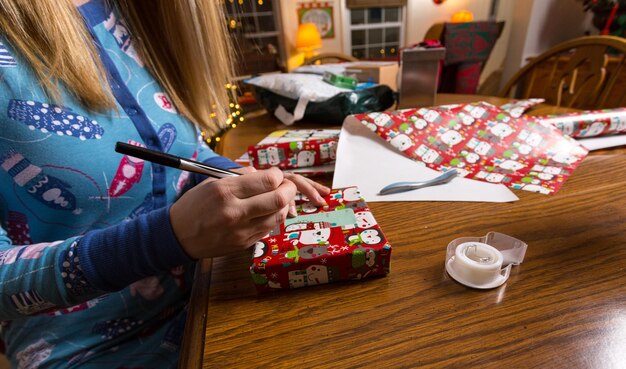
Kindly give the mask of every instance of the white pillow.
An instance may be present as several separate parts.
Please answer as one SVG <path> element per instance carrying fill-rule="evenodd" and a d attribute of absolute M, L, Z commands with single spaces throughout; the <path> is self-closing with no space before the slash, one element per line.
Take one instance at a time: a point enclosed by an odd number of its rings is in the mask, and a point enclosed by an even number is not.
<path fill-rule="evenodd" d="M 303 65 L 291 71 L 294 73 L 302 73 L 322 75 L 326 72 L 330 72 L 337 75 L 345 75 L 346 67 L 353 63 L 328 63 L 330 64 L 310 65 Z"/>
<path fill-rule="evenodd" d="M 252 78 L 245 82 L 271 91 L 281 96 L 297 100 L 304 97 L 307 101 L 320 102 L 325 101 L 340 93 L 352 91 L 353 90 L 337 87 L 323 81 L 322 76 L 318 75 L 297 73 L 282 73 L 278 74 L 267 74 Z"/>

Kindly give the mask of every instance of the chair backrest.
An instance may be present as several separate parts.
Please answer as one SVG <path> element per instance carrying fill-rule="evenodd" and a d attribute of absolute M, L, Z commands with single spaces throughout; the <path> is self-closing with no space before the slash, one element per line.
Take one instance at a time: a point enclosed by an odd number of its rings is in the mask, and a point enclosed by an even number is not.
<path fill-rule="evenodd" d="M 304 65 L 322 64 L 342 62 L 351 62 L 358 61 L 358 59 L 350 55 L 339 53 L 322 53 L 305 60 Z"/>
<path fill-rule="evenodd" d="M 614 36 L 583 36 L 557 45 L 533 59 L 513 76 L 499 93 L 501 97 L 534 98 L 543 98 L 551 105 L 583 109 L 591 109 L 620 107 L 626 105 L 626 68 L 624 68 L 626 51 L 626 39 Z"/>
<path fill-rule="evenodd" d="M 432 25 L 425 35 L 424 40 L 439 40 L 447 48 L 438 92 L 474 94 L 477 89 L 480 75 L 487 61 L 496 42 L 502 33 L 505 23 L 493 21 L 478 21 L 474 22 L 454 23 L 439 23 Z"/>

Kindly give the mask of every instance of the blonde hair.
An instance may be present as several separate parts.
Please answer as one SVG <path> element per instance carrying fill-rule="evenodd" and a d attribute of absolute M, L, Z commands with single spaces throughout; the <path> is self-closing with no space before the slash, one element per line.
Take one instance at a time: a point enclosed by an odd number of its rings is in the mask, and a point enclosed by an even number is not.
<path fill-rule="evenodd" d="M 217 133 L 226 123 L 228 97 L 225 85 L 232 77 L 232 55 L 221 4 L 218 0 L 114 0 L 133 37 L 133 43 L 140 57 L 168 94 L 179 112 L 211 134 Z M 84 22 L 71 0 L 0 0 L 0 28 L 9 42 L 31 66 L 43 87 L 53 101 L 60 102 L 59 83 L 63 84 L 88 110 L 105 111 L 116 107 L 114 97 L 106 81 L 105 72 Z"/>

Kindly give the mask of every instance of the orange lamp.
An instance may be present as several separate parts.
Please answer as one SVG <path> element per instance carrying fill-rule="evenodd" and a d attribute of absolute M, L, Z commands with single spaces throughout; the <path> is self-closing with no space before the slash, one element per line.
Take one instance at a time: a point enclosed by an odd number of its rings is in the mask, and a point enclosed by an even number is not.
<path fill-rule="evenodd" d="M 464 9 L 453 14 L 451 20 L 452 23 L 457 23 L 472 22 L 473 20 L 473 13 Z"/>
<path fill-rule="evenodd" d="M 296 48 L 301 51 L 305 52 L 305 58 L 309 58 L 313 56 L 314 50 L 322 47 L 322 43 L 321 36 L 315 24 L 313 23 L 304 23 L 299 26 L 297 33 L 296 40 Z"/>

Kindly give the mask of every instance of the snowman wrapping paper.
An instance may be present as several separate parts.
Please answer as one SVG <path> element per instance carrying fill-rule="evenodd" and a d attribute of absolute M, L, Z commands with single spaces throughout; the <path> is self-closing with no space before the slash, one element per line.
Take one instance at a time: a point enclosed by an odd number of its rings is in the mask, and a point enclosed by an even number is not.
<path fill-rule="evenodd" d="M 595 137 L 619 134 L 626 134 L 626 107 L 619 108 L 585 111 L 554 115 L 549 115 L 535 118 L 543 122 L 554 126 L 562 132 L 567 135 L 574 138 L 584 138 Z"/>
<path fill-rule="evenodd" d="M 251 164 L 257 169 L 266 169 L 272 167 L 278 167 L 281 169 L 292 169 L 317 166 L 334 163 L 336 156 L 336 147 L 340 130 L 336 129 L 328 129 L 326 130 L 287 130 L 275 131 L 259 143 L 248 147 L 248 156 Z"/>
<path fill-rule="evenodd" d="M 254 284 L 259 292 L 284 289 L 289 289 L 348 280 L 358 280 L 375 276 L 384 276 L 389 272 L 391 247 L 364 200 L 360 195 L 357 186 L 332 190 L 325 198 L 327 206 L 317 207 L 305 199 L 301 199 L 296 202 L 298 216 L 288 219 L 275 230 L 255 244 L 252 263 L 250 270 Z"/>
<path fill-rule="evenodd" d="M 477 102 L 469 104 L 463 104 L 354 115 L 358 120 L 405 155 L 435 170 L 444 171 L 455 169 L 464 177 L 494 183 L 500 183 L 512 188 L 547 194 L 556 193 L 573 171 L 589 152 L 573 139 L 565 135 L 553 126 L 528 116 L 514 118 L 507 112 L 486 102 Z"/>

